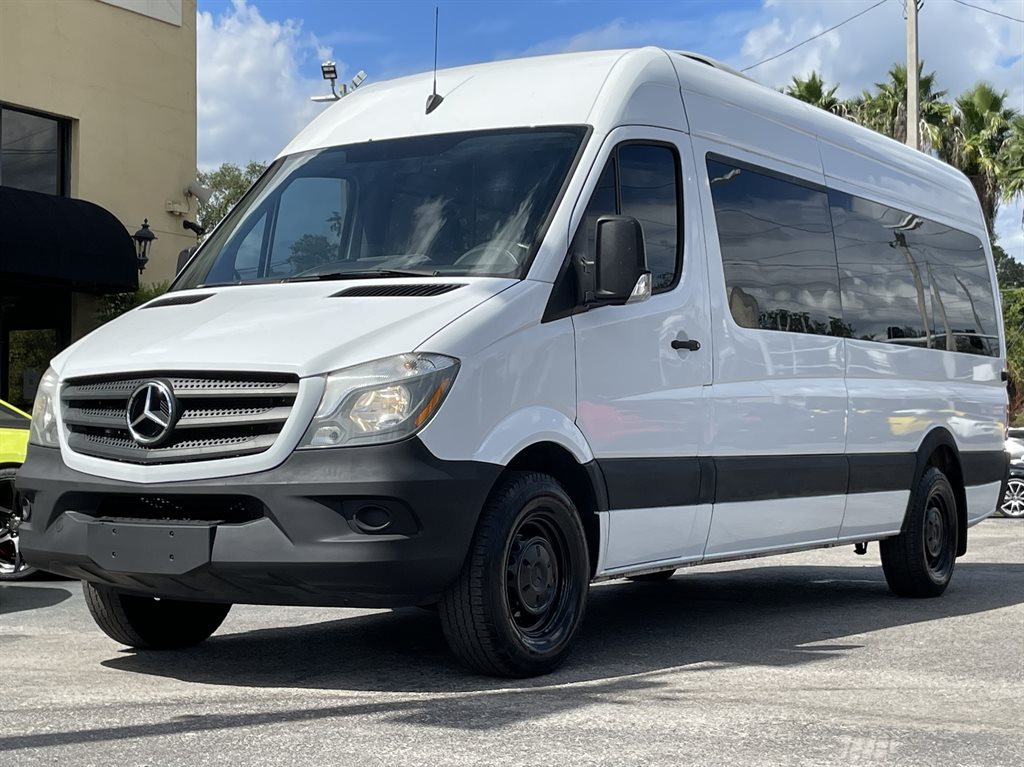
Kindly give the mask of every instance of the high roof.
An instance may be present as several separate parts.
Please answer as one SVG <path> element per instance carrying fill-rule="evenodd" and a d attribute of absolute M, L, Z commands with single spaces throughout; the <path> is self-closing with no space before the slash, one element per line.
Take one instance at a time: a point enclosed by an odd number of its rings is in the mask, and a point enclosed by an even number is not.
<path fill-rule="evenodd" d="M 598 137 L 618 125 L 641 124 L 671 127 L 754 153 L 778 158 L 816 174 L 829 176 L 869 190 L 887 182 L 894 196 L 914 194 L 915 202 L 926 206 L 940 191 L 946 201 L 934 211 L 973 221 L 977 201 L 969 182 L 951 166 L 846 120 L 782 94 L 702 55 L 649 48 L 570 53 L 485 63 L 437 71 L 437 90 L 445 101 L 428 116 L 424 107 L 432 89 L 432 72 L 385 81 L 367 83 L 319 114 L 284 150 L 284 154 L 332 146 L 406 136 L 537 125 L 591 125 Z M 861 158 L 872 168 L 858 168 L 849 156 Z"/>

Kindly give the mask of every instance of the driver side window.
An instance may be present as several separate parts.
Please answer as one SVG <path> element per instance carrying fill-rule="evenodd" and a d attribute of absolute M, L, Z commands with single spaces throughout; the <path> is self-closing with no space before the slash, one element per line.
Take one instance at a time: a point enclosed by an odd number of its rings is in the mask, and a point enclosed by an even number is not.
<path fill-rule="evenodd" d="M 654 292 L 664 292 L 674 285 L 682 266 L 680 168 L 676 150 L 669 145 L 630 142 L 618 146 L 609 158 L 570 246 L 572 259 L 594 260 L 596 250 L 596 222 L 603 215 L 622 215 L 634 217 L 641 223 L 648 265 L 651 270 Z"/>

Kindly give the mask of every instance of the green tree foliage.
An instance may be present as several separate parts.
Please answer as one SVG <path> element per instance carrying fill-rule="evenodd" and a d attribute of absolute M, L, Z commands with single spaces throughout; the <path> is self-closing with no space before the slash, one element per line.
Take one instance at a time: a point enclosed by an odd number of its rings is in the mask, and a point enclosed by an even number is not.
<path fill-rule="evenodd" d="M 208 233 L 217 225 L 267 168 L 267 164 L 257 161 L 251 161 L 243 168 L 231 163 L 224 163 L 212 171 L 201 171 L 198 176 L 199 183 L 213 190 L 209 203 L 200 207 L 199 223 Z"/>
<path fill-rule="evenodd" d="M 812 71 L 805 79 L 794 76 L 790 84 L 783 89 L 784 93 L 806 103 L 842 116 L 846 115 L 847 107 L 846 103 L 837 97 L 838 84 L 829 86 L 816 71 Z"/>
<path fill-rule="evenodd" d="M 1005 339 L 1007 350 L 1007 367 L 1009 375 L 1010 413 L 1011 423 L 1017 424 L 1024 409 L 1024 288 L 1013 288 L 1002 290 L 1002 303 Z"/>
<path fill-rule="evenodd" d="M 895 63 L 888 71 L 889 79 L 875 84 L 875 91 L 865 90 L 855 104 L 854 119 L 861 124 L 901 142 L 905 142 L 907 133 L 907 67 Z M 951 105 L 943 100 L 947 92 L 936 88 L 937 83 L 935 71 L 923 75 L 923 61 L 918 66 L 919 80 L 919 106 L 920 118 L 919 133 L 926 147 L 939 149 L 944 145 Z"/>
<path fill-rule="evenodd" d="M 159 283 L 143 285 L 137 290 L 133 292 L 108 295 L 102 297 L 97 312 L 97 320 L 102 324 L 107 322 L 136 307 L 141 305 L 166 292 L 169 286 L 169 281 L 164 281 Z"/>
<path fill-rule="evenodd" d="M 1018 114 L 1006 105 L 1007 95 L 1005 91 L 997 91 L 986 83 L 979 83 L 956 98 L 954 108 L 947 119 L 946 140 L 939 153 L 940 157 L 961 170 L 971 181 L 978 195 L 990 232 L 992 232 L 1000 198 L 1008 199 L 1013 196 L 1003 182 L 1016 177 L 1018 194 L 1020 190 L 1019 169 L 1016 174 L 1005 166 L 1010 157 L 1020 157 Z"/>
<path fill-rule="evenodd" d="M 1010 255 L 999 245 L 992 241 L 992 249 L 998 282 L 1002 291 L 1012 288 L 1024 288 L 1024 266 Z"/>

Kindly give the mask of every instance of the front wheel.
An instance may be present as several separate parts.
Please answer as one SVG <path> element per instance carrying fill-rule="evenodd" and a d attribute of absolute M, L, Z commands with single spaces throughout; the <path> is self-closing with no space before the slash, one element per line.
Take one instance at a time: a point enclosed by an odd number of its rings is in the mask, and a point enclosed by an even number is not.
<path fill-rule="evenodd" d="M 508 474 L 499 483 L 485 507 L 463 569 L 438 605 L 444 633 L 455 654 L 478 672 L 507 677 L 525 677 L 548 673 L 563 663 L 583 619 L 589 586 L 589 557 L 584 530 L 572 500 L 557 481 L 546 474 L 518 472 Z"/>
<path fill-rule="evenodd" d="M 1003 516 L 1013 518 L 1024 518 L 1024 479 L 1017 477 L 1011 477 L 1008 482 L 1006 491 L 1000 511 Z"/>
<path fill-rule="evenodd" d="M 173 600 L 124 594 L 104 585 L 83 582 L 84 595 L 91 615 L 97 624 L 111 639 L 134 648 L 160 650 L 193 646 L 207 639 L 221 625 L 232 605 Z"/>
<path fill-rule="evenodd" d="M 883 571 L 891 591 L 900 596 L 920 598 L 937 597 L 944 592 L 953 574 L 958 543 L 957 507 L 954 492 L 945 474 L 937 467 L 929 467 L 919 480 L 911 495 L 904 530 L 897 536 L 879 541 Z"/>

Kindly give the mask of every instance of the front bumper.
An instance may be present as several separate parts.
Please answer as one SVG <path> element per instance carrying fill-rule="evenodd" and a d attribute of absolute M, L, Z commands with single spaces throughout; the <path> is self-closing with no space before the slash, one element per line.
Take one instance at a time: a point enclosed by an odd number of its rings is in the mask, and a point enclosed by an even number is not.
<path fill-rule="evenodd" d="M 480 511 L 502 467 L 488 463 L 437 460 L 417 438 L 390 445 L 296 452 L 275 469 L 255 474 L 209 480 L 141 485 L 102 478 L 68 469 L 58 450 L 31 446 L 17 481 L 17 490 L 32 506 L 20 529 L 22 552 L 30 564 L 55 573 L 113 586 L 132 593 L 181 599 L 235 603 L 301 605 L 399 606 L 432 602 L 456 576 L 464 562 Z"/>

